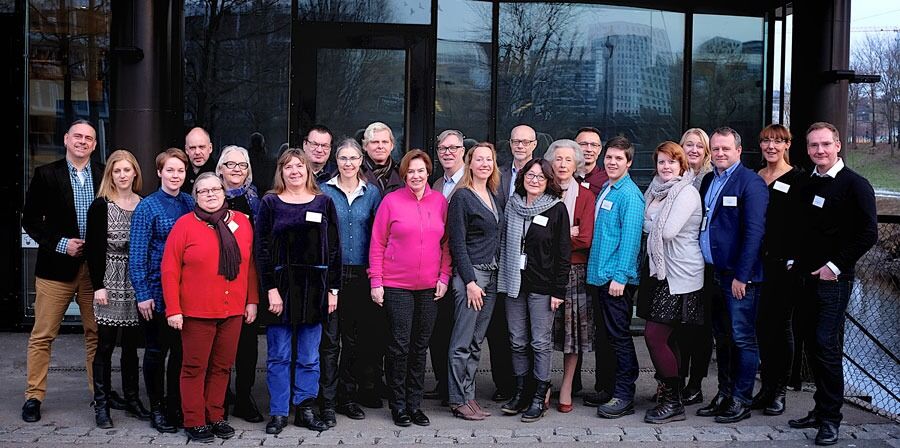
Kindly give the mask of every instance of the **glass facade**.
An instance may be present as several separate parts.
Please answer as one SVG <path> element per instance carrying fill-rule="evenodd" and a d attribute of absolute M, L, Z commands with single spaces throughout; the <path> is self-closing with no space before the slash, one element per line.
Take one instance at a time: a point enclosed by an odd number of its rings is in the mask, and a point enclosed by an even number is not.
<path fill-rule="evenodd" d="M 298 0 L 298 13 L 299 19 L 304 21 L 333 22 L 382 23 L 405 24 L 429 24 L 431 20 L 431 0 Z"/>

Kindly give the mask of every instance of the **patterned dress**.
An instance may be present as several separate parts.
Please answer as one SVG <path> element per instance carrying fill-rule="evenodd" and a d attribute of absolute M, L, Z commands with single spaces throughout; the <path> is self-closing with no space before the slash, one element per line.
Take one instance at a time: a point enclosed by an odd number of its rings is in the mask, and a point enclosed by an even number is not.
<path fill-rule="evenodd" d="M 139 322 L 139 316 L 136 304 L 135 293 L 128 275 L 128 260 L 131 218 L 134 211 L 124 210 L 111 201 L 107 203 L 107 214 L 108 226 L 106 246 L 106 266 L 104 278 L 108 299 L 108 305 L 94 305 L 95 316 L 98 324 L 113 326 L 137 326 Z"/>

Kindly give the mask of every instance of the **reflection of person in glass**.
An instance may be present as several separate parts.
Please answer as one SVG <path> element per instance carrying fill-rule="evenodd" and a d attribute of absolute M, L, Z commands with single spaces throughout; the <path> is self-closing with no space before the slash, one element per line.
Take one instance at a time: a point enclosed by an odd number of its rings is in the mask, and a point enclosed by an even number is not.
<path fill-rule="evenodd" d="M 140 338 L 140 317 L 137 309 L 134 290 L 128 277 L 128 244 L 132 213 L 141 199 L 138 193 L 143 187 L 140 168 L 134 156 L 126 150 L 117 150 L 109 156 L 97 196 L 88 211 L 87 220 L 86 252 L 94 295 L 94 312 L 98 326 L 98 351 L 93 362 L 95 422 L 99 428 L 113 428 L 113 423 L 109 411 L 111 404 L 111 358 L 121 329 L 121 370 L 124 401 L 122 408 L 130 415 L 143 420 L 149 419 L 150 414 L 141 403 L 139 393 L 139 362 L 137 354 L 137 344 Z"/>
<path fill-rule="evenodd" d="M 322 334 L 322 324 L 328 315 L 336 310 L 341 276 L 341 251 L 336 211 L 333 201 L 319 189 L 314 180 L 312 168 L 304 152 L 296 148 L 290 148 L 281 155 L 277 164 L 273 190 L 263 198 L 257 218 L 255 245 L 260 282 L 266 294 L 260 301 L 260 320 L 267 325 L 267 380 L 270 396 L 270 421 L 265 429 L 268 434 L 279 434 L 286 425 L 291 404 L 297 406 L 293 424 L 316 431 L 324 431 L 330 427 L 313 412 L 313 404 L 319 392 L 319 347 Z"/>
<path fill-rule="evenodd" d="M 186 171 L 186 178 L 181 188 L 183 192 L 190 194 L 192 191 L 194 183 L 199 174 L 206 172 L 214 172 L 216 168 L 215 161 L 211 156 L 213 149 L 213 145 L 209 133 L 201 127 L 195 127 L 189 131 L 185 138 L 185 152 L 189 160 L 189 165 Z"/>
<path fill-rule="evenodd" d="M 320 183 L 328 180 L 335 175 L 336 168 L 334 163 L 330 161 L 330 157 L 332 149 L 333 134 L 330 129 L 323 125 L 315 125 L 309 129 L 303 143 L 303 147 L 314 173 L 314 177 L 317 183 Z"/>
<path fill-rule="evenodd" d="M 363 173 L 369 183 L 377 187 L 383 196 L 403 186 L 403 180 L 398 170 L 396 163 L 392 157 L 392 152 L 395 145 L 395 139 L 391 128 L 380 122 L 372 122 L 364 131 L 362 144 L 366 153 L 363 162 Z"/>

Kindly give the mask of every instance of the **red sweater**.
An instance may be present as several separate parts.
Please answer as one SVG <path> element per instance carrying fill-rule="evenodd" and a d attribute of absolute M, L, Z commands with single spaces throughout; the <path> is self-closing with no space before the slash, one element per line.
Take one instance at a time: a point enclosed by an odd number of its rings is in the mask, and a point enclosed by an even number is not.
<path fill-rule="evenodd" d="M 177 220 L 167 238 L 161 266 L 162 284 L 167 317 L 179 314 L 196 318 L 222 318 L 243 315 L 246 304 L 258 304 L 257 276 L 252 256 L 253 230 L 247 217 L 241 213 L 232 213 L 231 221 L 238 225 L 233 231 L 240 250 L 241 262 L 237 278 L 231 282 L 218 273 L 219 243 L 215 230 L 202 221 L 193 212 L 185 215 Z"/>
<path fill-rule="evenodd" d="M 579 226 L 579 236 L 571 238 L 571 264 L 585 264 L 587 263 L 594 230 L 594 216 L 596 197 L 589 189 L 579 185 L 579 193 L 575 205 L 574 222 L 570 224 L 573 226 Z"/>

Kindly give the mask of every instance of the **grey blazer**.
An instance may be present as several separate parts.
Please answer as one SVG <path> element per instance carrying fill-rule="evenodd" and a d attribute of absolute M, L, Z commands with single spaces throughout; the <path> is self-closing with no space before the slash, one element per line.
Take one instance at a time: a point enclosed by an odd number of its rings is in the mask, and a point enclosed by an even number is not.
<path fill-rule="evenodd" d="M 511 165 L 506 165 L 500 168 L 501 176 L 500 187 L 499 185 L 497 196 L 497 203 L 501 209 L 505 209 L 506 204 L 511 194 L 510 189 L 510 185 L 512 178 Z"/>

